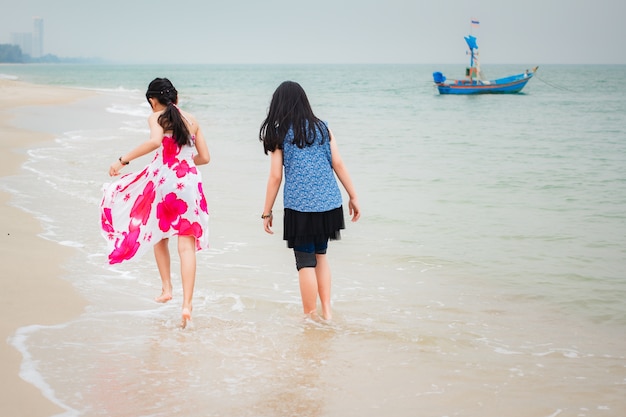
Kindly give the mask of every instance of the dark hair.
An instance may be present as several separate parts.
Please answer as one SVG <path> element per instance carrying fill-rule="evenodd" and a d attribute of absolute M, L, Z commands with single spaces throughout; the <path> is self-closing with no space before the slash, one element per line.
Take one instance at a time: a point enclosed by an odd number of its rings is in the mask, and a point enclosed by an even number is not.
<path fill-rule="evenodd" d="M 158 117 L 158 123 L 163 127 L 164 131 L 173 131 L 172 135 L 178 146 L 182 146 L 191 144 L 190 133 L 183 117 L 176 105 L 178 101 L 177 91 L 171 82 L 166 78 L 155 78 L 149 85 L 146 94 L 146 99 L 155 98 L 160 103 L 166 107 L 162 114 Z"/>
<path fill-rule="evenodd" d="M 329 135 L 326 125 L 314 115 L 308 99 L 304 90 L 298 83 L 291 81 L 285 81 L 279 85 L 272 97 L 267 117 L 263 122 L 260 129 L 259 139 L 263 144 L 265 154 L 283 148 L 283 142 L 290 128 L 293 129 L 294 136 L 293 143 L 300 148 L 311 145 L 315 142 L 316 128 L 322 132 L 322 144 Z"/>

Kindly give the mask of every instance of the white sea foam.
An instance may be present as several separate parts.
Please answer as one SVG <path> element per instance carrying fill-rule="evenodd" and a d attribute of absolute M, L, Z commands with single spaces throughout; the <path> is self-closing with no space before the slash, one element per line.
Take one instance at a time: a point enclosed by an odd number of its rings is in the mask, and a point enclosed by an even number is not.
<path fill-rule="evenodd" d="M 28 339 L 30 335 L 37 332 L 42 329 L 62 329 L 68 326 L 68 322 L 60 325 L 50 326 L 32 325 L 19 328 L 13 336 L 9 340 L 12 346 L 21 353 L 23 359 L 20 368 L 20 377 L 38 388 L 44 396 L 53 403 L 66 411 L 56 417 L 76 417 L 80 415 L 78 411 L 69 407 L 58 399 L 53 388 L 47 383 L 39 371 L 38 366 L 39 361 L 33 358 L 28 349 Z"/>
<path fill-rule="evenodd" d="M 136 117 L 140 117 L 143 119 L 149 117 L 150 111 L 148 104 L 139 106 L 131 104 L 114 104 L 106 108 L 106 111 L 115 114 L 127 115 Z"/>
<path fill-rule="evenodd" d="M 85 245 L 79 242 L 63 240 L 64 241 L 59 241 L 58 243 L 64 246 L 77 248 L 81 248 Z"/>
<path fill-rule="evenodd" d="M 119 86 L 114 88 L 104 88 L 82 87 L 78 87 L 92 91 L 103 93 L 113 93 L 125 95 L 125 96 L 130 95 L 137 95 L 143 93 L 137 89 L 129 89 L 122 86 Z"/>

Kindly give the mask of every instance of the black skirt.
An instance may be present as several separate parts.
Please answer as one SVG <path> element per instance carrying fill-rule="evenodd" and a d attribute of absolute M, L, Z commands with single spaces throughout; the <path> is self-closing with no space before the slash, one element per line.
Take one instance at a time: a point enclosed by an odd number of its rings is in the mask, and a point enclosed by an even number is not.
<path fill-rule="evenodd" d="M 324 212 L 301 212 L 286 208 L 284 210 L 284 220 L 283 239 L 287 241 L 287 246 L 290 248 L 312 243 L 320 243 L 329 240 L 340 240 L 340 230 L 345 228 L 345 225 L 342 205 L 338 208 Z"/>

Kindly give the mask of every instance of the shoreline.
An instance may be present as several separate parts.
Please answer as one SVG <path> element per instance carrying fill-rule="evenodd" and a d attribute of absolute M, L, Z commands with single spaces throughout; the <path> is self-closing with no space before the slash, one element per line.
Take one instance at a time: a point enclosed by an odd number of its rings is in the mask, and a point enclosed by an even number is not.
<path fill-rule="evenodd" d="M 31 215 L 11 205 L 12 194 L 0 189 L 0 227 L 2 251 L 0 256 L 2 293 L 0 335 L 3 341 L 0 350 L 0 357 L 5 369 L 0 378 L 4 399 L 0 408 L 0 415 L 25 416 L 52 416 L 66 411 L 47 399 L 38 388 L 21 378 L 19 374 L 23 357 L 9 342 L 19 327 L 37 324 L 42 325 L 60 324 L 77 316 L 85 309 L 86 302 L 72 286 L 70 282 L 61 278 L 65 272 L 63 264 L 72 254 L 73 249 L 59 245 L 40 236 L 43 231 L 41 223 Z M 18 107 L 31 106 L 49 107 L 66 104 L 92 96 L 92 92 L 31 84 L 13 80 L 0 79 L 0 170 L 0 177 L 16 175 L 27 158 L 24 151 L 40 143 L 53 140 L 55 135 L 17 128 L 12 123 L 12 111 Z"/>

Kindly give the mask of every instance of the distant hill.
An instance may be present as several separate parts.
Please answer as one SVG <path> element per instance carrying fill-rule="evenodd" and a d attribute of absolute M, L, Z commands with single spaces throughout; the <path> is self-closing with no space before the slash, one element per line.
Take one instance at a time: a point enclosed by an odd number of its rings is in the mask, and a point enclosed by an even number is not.
<path fill-rule="evenodd" d="M 74 58 L 60 57 L 51 54 L 47 54 L 39 58 L 34 58 L 27 54 L 24 54 L 18 45 L 10 44 L 0 44 L 0 63 L 87 63 L 100 62 L 101 60 L 97 58 Z"/>
<path fill-rule="evenodd" d="M 0 44 L 0 62 L 7 63 L 19 63 L 24 62 L 24 55 L 20 47 L 16 45 L 6 44 Z"/>

